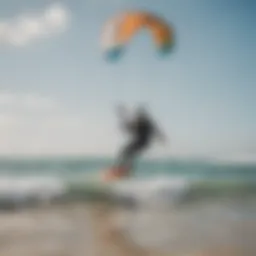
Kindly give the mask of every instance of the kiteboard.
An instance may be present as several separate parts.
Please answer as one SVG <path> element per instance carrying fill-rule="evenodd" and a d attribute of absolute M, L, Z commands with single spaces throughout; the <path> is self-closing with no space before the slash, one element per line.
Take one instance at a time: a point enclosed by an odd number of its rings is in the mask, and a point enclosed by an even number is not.
<path fill-rule="evenodd" d="M 119 167 L 117 168 L 114 167 L 107 169 L 102 172 L 101 180 L 104 182 L 109 182 L 118 181 L 128 177 L 130 172 L 130 170 L 128 168 L 124 167 Z"/>

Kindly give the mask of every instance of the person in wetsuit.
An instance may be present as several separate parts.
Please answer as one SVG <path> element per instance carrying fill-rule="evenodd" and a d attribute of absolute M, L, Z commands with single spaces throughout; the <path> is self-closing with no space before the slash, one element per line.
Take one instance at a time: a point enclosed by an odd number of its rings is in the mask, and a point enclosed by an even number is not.
<path fill-rule="evenodd" d="M 149 116 L 145 109 L 142 107 L 139 108 L 134 119 L 130 120 L 127 115 L 127 111 L 124 106 L 118 106 L 118 113 L 121 120 L 122 126 L 125 130 L 127 132 L 131 135 L 131 139 L 126 146 L 122 149 L 118 159 L 118 162 L 115 167 L 123 169 L 128 172 L 132 169 L 133 160 L 138 156 L 144 151 L 150 147 L 151 143 L 156 136 L 164 143 L 166 139 L 162 132 L 161 133 L 157 126 Z"/>

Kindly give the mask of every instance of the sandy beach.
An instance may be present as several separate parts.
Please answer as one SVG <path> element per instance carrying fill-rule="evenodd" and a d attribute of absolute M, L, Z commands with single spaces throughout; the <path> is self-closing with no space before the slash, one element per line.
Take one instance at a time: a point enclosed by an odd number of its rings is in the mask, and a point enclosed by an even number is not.
<path fill-rule="evenodd" d="M 16 212 L 0 212 L 0 255 L 7 256 L 32 256 L 36 255 L 41 256 L 77 256 L 84 255 L 93 256 L 104 255 L 108 256 L 145 255 L 160 255 L 162 254 L 149 252 L 144 250 L 135 244 L 131 242 L 115 230 L 110 222 L 111 213 L 110 208 L 103 204 L 91 205 L 79 203 L 74 203 L 67 205 L 52 206 L 34 209 L 28 209 Z"/>
<path fill-rule="evenodd" d="M 19 211 L 9 212 L 0 212 L 0 256 L 75 256 L 99 256 L 103 255 L 110 256 L 163 256 L 178 255 L 183 256 L 187 255 L 198 256 L 254 256 L 254 248 L 246 247 L 246 243 L 228 243 L 218 247 L 203 248 L 202 250 L 190 251 L 179 254 L 168 251 L 148 249 L 143 248 L 137 243 L 129 237 L 129 233 L 119 228 L 113 222 L 118 211 L 106 204 L 102 203 L 87 204 L 83 203 L 73 203 L 69 204 L 46 206 L 35 209 L 27 209 Z M 245 236 L 251 235 L 251 239 L 255 238 L 255 226 L 251 223 L 247 223 L 247 227 L 243 226 L 241 230 Z"/>

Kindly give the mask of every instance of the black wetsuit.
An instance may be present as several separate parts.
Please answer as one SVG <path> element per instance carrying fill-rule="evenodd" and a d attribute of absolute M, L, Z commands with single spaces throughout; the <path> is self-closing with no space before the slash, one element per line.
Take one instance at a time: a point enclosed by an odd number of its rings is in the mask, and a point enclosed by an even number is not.
<path fill-rule="evenodd" d="M 136 122 L 127 125 L 126 127 L 131 134 L 132 135 L 132 139 L 124 148 L 121 153 L 119 160 L 119 166 L 122 167 L 127 166 L 131 167 L 133 159 L 149 146 L 154 133 L 154 126 L 151 121 L 147 118 L 145 117 L 141 117 L 136 120 Z"/>

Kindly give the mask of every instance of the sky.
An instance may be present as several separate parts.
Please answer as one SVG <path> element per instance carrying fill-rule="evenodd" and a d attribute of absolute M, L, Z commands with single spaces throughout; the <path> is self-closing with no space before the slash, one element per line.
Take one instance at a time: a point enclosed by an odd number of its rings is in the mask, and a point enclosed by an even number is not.
<path fill-rule="evenodd" d="M 256 53 L 255 49 L 256 41 L 256 2 L 252 0 L 191 0 L 74 0 L 70 1 L 38 0 L 0 0 L 0 155 L 114 155 L 124 141 L 114 112 L 116 104 L 123 102 L 133 109 L 137 104 L 146 103 L 152 114 L 170 138 L 169 148 L 156 144 L 150 151 L 152 155 L 172 155 L 178 157 L 203 156 L 247 160 L 256 160 L 256 74 Z M 149 34 L 142 31 L 135 36 L 126 48 L 126 52 L 117 63 L 110 63 L 104 59 L 101 45 L 101 35 L 104 24 L 110 18 L 127 9 L 146 10 L 161 16 L 175 29 L 175 47 L 173 52 L 164 58 L 159 57 Z"/>

